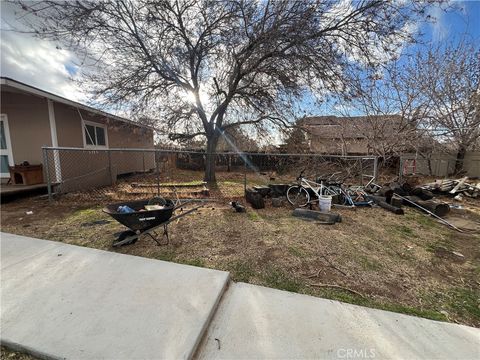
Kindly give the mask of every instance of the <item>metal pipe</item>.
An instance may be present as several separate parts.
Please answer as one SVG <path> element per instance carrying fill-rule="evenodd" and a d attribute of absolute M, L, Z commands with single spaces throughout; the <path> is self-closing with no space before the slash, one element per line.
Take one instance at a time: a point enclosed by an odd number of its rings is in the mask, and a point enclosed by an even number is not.
<path fill-rule="evenodd" d="M 432 216 L 436 218 L 445 224 L 460 232 L 464 232 L 463 231 L 452 224 L 448 222 L 439 216 L 435 214 L 427 209 L 412 201 L 406 198 L 395 193 L 392 195 L 395 196 L 419 208 L 427 213 Z"/>
<path fill-rule="evenodd" d="M 215 152 L 214 155 L 235 155 L 258 156 L 292 157 L 307 157 L 330 158 L 355 159 L 375 160 L 374 156 L 349 155 L 345 156 L 341 155 L 303 153 L 305 154 L 291 153 L 266 153 L 238 152 L 240 153 L 232 152 Z M 71 151 L 98 152 L 112 151 L 113 152 L 151 152 L 174 153 L 197 154 L 205 155 L 205 152 L 201 151 L 178 150 L 164 149 L 155 149 L 133 148 L 122 148 L 94 149 L 90 149 L 70 147 L 41 147 L 50 150 L 66 150 Z"/>

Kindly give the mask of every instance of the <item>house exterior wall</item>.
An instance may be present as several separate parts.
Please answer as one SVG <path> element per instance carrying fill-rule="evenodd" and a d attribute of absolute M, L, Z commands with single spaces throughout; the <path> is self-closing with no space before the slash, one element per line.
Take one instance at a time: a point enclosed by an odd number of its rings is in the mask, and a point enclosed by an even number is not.
<path fill-rule="evenodd" d="M 318 137 L 314 135 L 310 135 L 310 150 L 317 153 L 328 154 L 350 155 L 357 154 L 368 154 L 369 152 L 368 144 L 367 139 L 346 139 L 328 138 L 324 138 Z"/>
<path fill-rule="evenodd" d="M 394 143 L 401 146 L 398 142 L 399 129 L 403 128 L 410 131 L 414 129 L 403 124 L 401 116 L 393 115 L 380 115 L 376 116 L 360 116 L 346 117 L 328 116 L 306 117 L 299 120 L 299 125 L 305 129 L 309 137 L 310 143 L 310 150 L 320 153 L 326 153 L 348 155 L 356 155 L 371 154 L 372 150 L 369 144 Z"/>
<path fill-rule="evenodd" d="M 109 183 L 120 174 L 148 170 L 155 167 L 154 153 L 130 152 L 112 152 L 110 158 L 105 151 L 90 149 L 86 151 L 71 151 L 63 150 L 49 153 L 48 165 L 50 180 L 54 182 L 64 182 L 67 188 L 70 183 L 82 181 L 86 183 L 92 182 L 98 186 Z M 7 91 L 1 90 L 1 113 L 7 115 L 10 133 L 14 163 L 19 163 L 26 160 L 32 164 L 43 164 L 42 146 L 52 146 L 52 141 L 49 117 L 48 102 L 46 98 L 25 93 Z M 140 127 L 80 109 L 81 118 L 77 108 L 58 102 L 53 102 L 58 146 L 65 147 L 84 148 L 82 120 L 106 125 L 107 131 L 107 143 L 109 148 L 138 148 L 150 149 L 154 148 L 153 130 Z"/>
<path fill-rule="evenodd" d="M 54 103 L 54 110 L 58 144 L 59 147 L 72 147 L 83 148 L 84 146 L 83 142 L 82 123 L 79 114 L 75 108 L 59 103 Z"/>
<path fill-rule="evenodd" d="M 43 163 L 43 155 L 41 149 L 42 146 L 52 146 L 50 130 L 47 100 L 38 97 L 26 94 L 1 91 L 1 113 L 7 115 L 11 139 L 13 158 L 14 163 L 17 164 L 27 160 L 31 165 Z"/>
<path fill-rule="evenodd" d="M 153 130 L 142 128 L 135 126 L 82 110 L 78 111 L 76 108 L 60 103 L 55 103 L 54 107 L 58 141 L 59 147 L 75 147 L 84 148 L 83 138 L 82 119 L 86 121 L 106 125 L 107 129 L 108 148 L 139 148 L 152 149 L 154 144 L 153 141 Z"/>
<path fill-rule="evenodd" d="M 62 191 L 66 192 L 72 189 L 88 188 L 110 184 L 119 175 L 153 169 L 155 166 L 153 153 L 111 151 L 110 157 L 106 151 L 94 149 L 86 151 L 67 150 L 59 152 L 61 168 L 61 179 L 56 179 L 56 183 L 62 181 Z M 103 116 L 74 108 L 61 103 L 54 103 L 55 117 L 59 147 L 66 147 L 84 148 L 82 120 L 107 126 L 107 142 L 108 148 L 153 149 L 153 130 L 138 127 Z M 50 161 L 50 173 L 56 177 L 58 173 L 53 170 L 53 161 Z"/>

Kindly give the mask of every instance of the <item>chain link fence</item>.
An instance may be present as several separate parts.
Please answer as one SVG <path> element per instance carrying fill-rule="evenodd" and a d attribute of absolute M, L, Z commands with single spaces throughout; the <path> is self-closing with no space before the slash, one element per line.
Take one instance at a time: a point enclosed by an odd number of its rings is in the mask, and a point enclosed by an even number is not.
<path fill-rule="evenodd" d="M 244 197 L 246 188 L 274 184 L 293 184 L 302 170 L 305 177 L 315 181 L 319 178 L 332 178 L 350 185 L 364 185 L 378 174 L 378 158 L 370 156 L 343 156 L 308 154 L 244 153 L 216 153 L 215 158 L 216 182 L 205 182 L 206 154 L 202 151 L 190 151 L 151 149 L 92 149 L 43 147 L 45 176 L 49 191 L 49 197 L 68 193 L 81 199 L 103 202 L 153 197 L 157 195 L 173 198 L 237 199 Z"/>

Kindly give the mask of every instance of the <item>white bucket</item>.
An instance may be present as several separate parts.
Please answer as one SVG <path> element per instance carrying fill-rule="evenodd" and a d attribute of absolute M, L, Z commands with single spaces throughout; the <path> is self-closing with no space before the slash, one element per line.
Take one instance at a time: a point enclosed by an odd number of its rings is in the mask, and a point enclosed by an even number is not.
<path fill-rule="evenodd" d="M 321 195 L 319 198 L 319 207 L 321 212 L 329 212 L 331 211 L 332 197 L 332 196 L 325 195 Z"/>

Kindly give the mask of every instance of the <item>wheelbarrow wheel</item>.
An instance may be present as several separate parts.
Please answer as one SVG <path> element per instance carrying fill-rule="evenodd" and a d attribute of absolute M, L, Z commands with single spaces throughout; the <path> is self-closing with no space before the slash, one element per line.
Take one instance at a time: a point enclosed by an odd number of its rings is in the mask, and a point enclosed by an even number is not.
<path fill-rule="evenodd" d="M 113 246 L 121 246 L 133 244 L 137 242 L 138 238 L 138 236 L 131 240 L 127 242 L 120 244 L 118 244 L 131 236 L 137 235 L 136 232 L 135 232 L 131 230 L 127 230 L 127 231 L 122 232 L 115 241 L 114 240 Z"/>
<path fill-rule="evenodd" d="M 157 205 L 164 206 L 168 203 L 167 202 L 163 197 L 157 196 L 155 197 L 154 197 L 148 201 L 148 205 Z"/>

